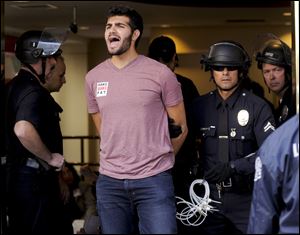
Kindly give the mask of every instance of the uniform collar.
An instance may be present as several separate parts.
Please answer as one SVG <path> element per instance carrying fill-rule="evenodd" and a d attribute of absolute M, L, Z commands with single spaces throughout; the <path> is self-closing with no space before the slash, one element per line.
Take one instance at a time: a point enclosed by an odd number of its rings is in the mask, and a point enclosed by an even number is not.
<path fill-rule="evenodd" d="M 226 101 L 226 102 L 231 109 L 232 109 L 235 104 L 239 98 L 241 93 L 242 93 L 242 89 L 240 85 L 234 92 Z M 224 102 L 221 96 L 219 95 L 218 90 L 215 90 L 216 103 L 216 107 L 217 109 L 221 107 L 223 102 Z"/>

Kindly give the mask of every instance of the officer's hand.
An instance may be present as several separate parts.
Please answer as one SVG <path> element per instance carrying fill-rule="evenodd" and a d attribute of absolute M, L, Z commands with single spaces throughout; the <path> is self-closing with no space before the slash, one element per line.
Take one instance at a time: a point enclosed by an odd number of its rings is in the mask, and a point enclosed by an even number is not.
<path fill-rule="evenodd" d="M 174 119 L 173 119 L 169 117 L 168 118 L 168 122 L 169 130 L 170 138 L 175 138 L 177 137 L 182 133 L 181 126 L 179 126 L 174 123 Z"/>
<path fill-rule="evenodd" d="M 56 168 L 57 171 L 59 171 L 63 168 L 64 164 L 64 159 L 63 155 L 62 155 L 58 153 L 52 153 L 51 156 L 51 160 L 47 163 L 51 166 L 55 168 Z"/>
<path fill-rule="evenodd" d="M 230 177 L 231 177 L 234 172 L 235 172 L 234 168 L 231 167 L 229 163 L 219 163 L 207 171 L 206 172 L 204 175 L 204 179 L 211 183 L 218 183 L 224 181 Z"/>

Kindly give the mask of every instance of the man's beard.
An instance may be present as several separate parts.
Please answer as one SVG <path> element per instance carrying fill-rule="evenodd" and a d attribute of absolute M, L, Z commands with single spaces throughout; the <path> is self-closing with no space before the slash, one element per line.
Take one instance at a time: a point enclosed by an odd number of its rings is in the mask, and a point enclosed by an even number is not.
<path fill-rule="evenodd" d="M 110 55 L 112 56 L 117 55 L 115 56 L 121 55 L 127 51 L 130 47 L 132 42 L 131 40 L 132 34 L 129 35 L 129 36 L 125 38 L 121 46 L 117 51 L 113 52 L 109 52 Z"/>

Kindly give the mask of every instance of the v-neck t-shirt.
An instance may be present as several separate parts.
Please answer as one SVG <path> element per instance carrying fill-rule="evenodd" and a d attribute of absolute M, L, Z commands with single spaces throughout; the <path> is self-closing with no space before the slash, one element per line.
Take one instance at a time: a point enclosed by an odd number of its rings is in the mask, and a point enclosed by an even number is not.
<path fill-rule="evenodd" d="M 166 66 L 143 55 L 140 55 L 124 67 L 120 69 L 115 66 L 109 58 L 87 73 L 86 78 L 86 90 L 88 109 L 88 113 L 95 113 L 99 112 L 101 117 L 100 136 L 100 166 L 99 171 L 101 174 L 120 179 L 137 179 L 151 176 L 172 168 L 175 160 L 172 146 L 169 134 L 166 107 L 174 106 L 183 101 L 180 84 L 177 80 L 175 74 Z"/>

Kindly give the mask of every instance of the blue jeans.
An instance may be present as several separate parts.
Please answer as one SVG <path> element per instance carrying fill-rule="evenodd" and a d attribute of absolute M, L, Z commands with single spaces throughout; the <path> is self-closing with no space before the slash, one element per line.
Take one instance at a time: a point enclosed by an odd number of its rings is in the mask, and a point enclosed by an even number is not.
<path fill-rule="evenodd" d="M 100 219 L 100 225 L 102 233 L 115 234 L 126 234 L 139 232 L 137 230 L 137 225 L 140 234 L 173 234 L 177 233 L 176 216 L 176 210 L 174 190 L 171 171 L 169 170 L 150 177 L 139 179 L 115 179 L 101 174 L 98 178 L 96 187 L 97 193 L 97 206 Z"/>

